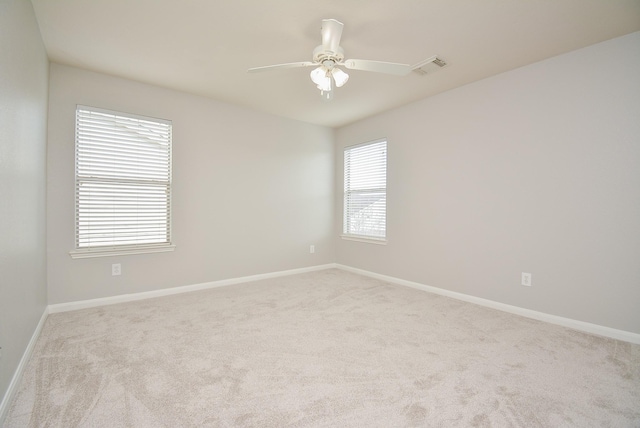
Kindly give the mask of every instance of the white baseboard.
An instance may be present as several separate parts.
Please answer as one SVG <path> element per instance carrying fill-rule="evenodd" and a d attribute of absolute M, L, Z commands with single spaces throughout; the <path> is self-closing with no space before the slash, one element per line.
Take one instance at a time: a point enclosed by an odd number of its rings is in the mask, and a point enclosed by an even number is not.
<path fill-rule="evenodd" d="M 48 305 L 49 313 L 57 313 L 121 303 L 171 295 L 194 291 L 209 289 L 236 284 L 291 275 L 337 267 L 335 263 L 320 265 L 308 267 L 248 276 L 177 287 L 137 293 L 72 302 Z"/>
<path fill-rule="evenodd" d="M 422 284 L 376 273 L 336 263 L 335 267 L 354 273 L 413 288 L 471 303 L 534 319 L 593 334 L 636 344 L 640 344 L 640 334 L 625 331 L 567 318 L 510 305 L 461 293 Z"/>
<path fill-rule="evenodd" d="M 21 359 L 10 383 L 0 404 L 0 427 L 4 424 L 10 405 L 15 394 L 24 370 L 30 358 L 38 338 L 39 338 L 41 331 L 49 313 L 47 306 L 45 309 Z"/>
<path fill-rule="evenodd" d="M 440 295 L 526 317 L 589 333 L 637 344 L 640 344 L 640 334 L 620 330 L 523 308 L 423 284 L 334 263 L 322 265 L 228 279 L 172 288 L 109 297 L 65 303 L 48 305 L 48 313 L 56 313 L 96 307 L 188 292 L 214 288 L 248 282 L 291 275 L 332 268 L 336 268 L 362 275 Z"/>

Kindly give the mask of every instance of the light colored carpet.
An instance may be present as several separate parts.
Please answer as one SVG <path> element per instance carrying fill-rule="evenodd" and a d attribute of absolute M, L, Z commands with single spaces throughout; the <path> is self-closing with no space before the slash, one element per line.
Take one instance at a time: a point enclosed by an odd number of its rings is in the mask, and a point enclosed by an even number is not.
<path fill-rule="evenodd" d="M 124 304 L 51 315 L 46 322 L 5 423 L 4 427 L 233 427 L 237 426 L 274 427 L 489 427 L 640 427 L 640 346 L 583 333 L 330 268 L 316 272 Z"/>

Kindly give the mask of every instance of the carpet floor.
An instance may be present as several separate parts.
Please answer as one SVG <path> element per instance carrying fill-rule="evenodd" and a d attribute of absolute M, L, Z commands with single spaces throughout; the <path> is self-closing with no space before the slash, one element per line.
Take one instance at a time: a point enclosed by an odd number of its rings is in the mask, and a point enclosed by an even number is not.
<path fill-rule="evenodd" d="M 12 403 L 4 427 L 431 427 L 640 427 L 640 346 L 584 333 L 334 269 L 314 272 L 147 300 L 49 315 Z"/>

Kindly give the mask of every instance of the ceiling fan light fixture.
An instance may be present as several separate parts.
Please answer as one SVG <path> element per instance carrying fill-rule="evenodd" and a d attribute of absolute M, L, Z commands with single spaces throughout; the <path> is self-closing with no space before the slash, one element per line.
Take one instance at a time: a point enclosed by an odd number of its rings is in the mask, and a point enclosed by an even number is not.
<path fill-rule="evenodd" d="M 331 91 L 332 89 L 331 79 L 329 76 L 325 76 L 325 77 L 320 84 L 316 85 L 318 86 L 316 87 L 322 91 Z"/>
<path fill-rule="evenodd" d="M 317 86 L 321 91 L 325 91 L 330 92 L 332 88 L 330 72 L 323 66 L 321 66 L 311 71 L 310 75 L 311 79 Z"/>
<path fill-rule="evenodd" d="M 313 82 L 318 86 L 322 85 L 326 77 L 326 71 L 323 66 L 319 66 L 311 71 L 310 73 L 310 77 Z"/>
<path fill-rule="evenodd" d="M 347 73 L 340 69 L 336 67 L 335 67 L 331 69 L 331 73 L 335 82 L 336 87 L 341 87 L 348 81 L 349 77 Z"/>

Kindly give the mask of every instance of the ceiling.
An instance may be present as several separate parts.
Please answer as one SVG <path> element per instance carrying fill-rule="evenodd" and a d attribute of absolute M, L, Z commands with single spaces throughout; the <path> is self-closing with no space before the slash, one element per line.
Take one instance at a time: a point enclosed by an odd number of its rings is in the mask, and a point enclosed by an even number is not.
<path fill-rule="evenodd" d="M 493 75 L 583 47 L 640 30 L 640 0 L 238 0 L 32 0 L 46 48 L 51 61 L 192 93 L 282 116 L 330 127 L 338 127 L 389 109 Z M 432 74 L 421 76 L 414 72 L 404 77 L 350 70 L 350 79 L 346 85 L 337 89 L 331 102 L 324 102 L 309 77 L 310 67 L 248 74 L 248 68 L 288 62 L 311 61 L 313 49 L 320 44 L 320 25 L 323 18 L 334 18 L 345 24 L 341 42 L 346 58 L 353 58 L 415 64 L 436 54 L 449 65 Z"/>

